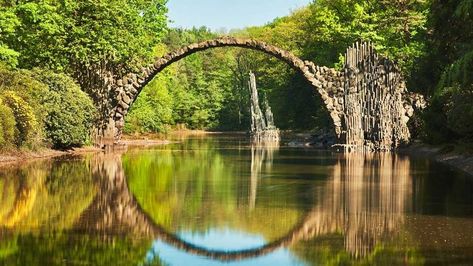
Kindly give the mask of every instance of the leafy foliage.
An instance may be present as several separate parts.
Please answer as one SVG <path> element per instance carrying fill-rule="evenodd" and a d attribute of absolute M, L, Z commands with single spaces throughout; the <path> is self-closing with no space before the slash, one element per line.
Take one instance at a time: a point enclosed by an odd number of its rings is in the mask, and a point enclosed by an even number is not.
<path fill-rule="evenodd" d="M 4 105 L 3 101 L 0 98 L 0 147 L 4 147 L 9 148 L 12 146 L 15 140 L 15 121 L 14 116 L 12 111 L 8 106 Z"/>
<path fill-rule="evenodd" d="M 52 142 L 54 148 L 67 148 L 80 146 L 84 145 L 88 141 L 92 124 L 94 120 L 95 109 L 92 101 L 70 77 L 63 75 L 45 71 L 36 71 L 34 76 L 48 86 L 48 93 L 44 94 L 40 100 L 42 108 L 44 108 L 46 113 L 43 120 L 45 130 L 47 139 Z"/>
<path fill-rule="evenodd" d="M 18 19 L 13 12 L 0 4 L 0 64 L 4 64 L 8 66 L 17 66 L 18 62 L 19 53 L 12 49 L 4 42 L 3 38 L 7 37 L 10 38 L 14 32 L 19 23 Z"/>
<path fill-rule="evenodd" d="M 37 148 L 41 145 L 43 129 L 41 119 L 44 114 L 44 110 L 40 106 L 39 96 L 47 92 L 47 87 L 32 77 L 30 72 L 26 71 L 13 71 L 0 68 L 0 96 L 3 108 L 7 112 L 3 115 L 10 118 L 4 118 L 9 120 L 8 125 L 14 124 L 14 141 L 6 141 L 2 144 L 2 148 L 21 147 Z M 7 132 L 11 132 L 11 129 L 7 129 Z"/>
<path fill-rule="evenodd" d="M 6 91 L 2 93 L 3 101 L 11 110 L 16 123 L 16 129 L 15 144 L 19 147 L 27 143 L 31 140 L 35 140 L 39 130 L 38 122 L 33 111 L 33 110 L 29 104 L 15 93 L 12 91 Z"/>
<path fill-rule="evenodd" d="M 5 65 L 28 69 L 39 67 L 66 74 L 74 78 L 95 102 L 101 120 L 105 121 L 107 117 L 106 102 L 109 93 L 107 79 L 113 76 L 120 76 L 131 71 L 135 71 L 150 60 L 152 50 L 158 43 L 166 29 L 167 22 L 165 0 L 137 0 L 133 1 L 119 0 L 97 0 L 91 1 L 55 0 L 9 1 L 1 4 L 0 19 L 1 32 L 6 32 L 0 35 L 0 58 L 6 60 Z M 67 145 L 73 145 L 70 140 L 61 140 Z"/>
<path fill-rule="evenodd" d="M 429 23 L 432 33 L 428 41 L 429 53 L 424 59 L 422 66 L 427 70 L 423 74 L 426 93 L 433 95 L 432 104 L 426 112 L 425 119 L 427 140 L 434 143 L 465 141 L 469 142 L 473 141 L 471 122 L 473 117 L 471 107 L 473 80 L 472 76 L 473 66 L 473 6 L 469 0 L 447 1 L 433 0 L 431 6 L 431 11 Z M 449 30 L 445 30 L 445 25 L 449 25 Z"/>
<path fill-rule="evenodd" d="M 74 74 L 80 72 L 82 67 L 92 66 L 99 64 L 123 65 L 130 68 L 143 57 L 149 56 L 149 52 L 157 42 L 166 27 L 166 10 L 163 0 L 147 0 L 129 1 L 121 0 L 107 1 L 103 0 L 89 1 L 55 1 L 20 1 L 2 8 L 2 31 L 12 34 L 3 35 L 0 39 L 19 53 L 19 66 L 23 68 L 30 68 L 40 66 L 60 70 L 67 70 Z"/>
<path fill-rule="evenodd" d="M 94 117 L 95 109 L 89 96 L 86 95 L 72 79 L 62 74 L 57 74 L 47 71 L 36 70 L 32 72 L 23 70 L 19 71 L 0 69 L 0 94 L 2 113 L 2 123 L 3 139 L 0 143 L 2 147 L 24 147 L 35 148 L 50 142 L 55 148 L 66 148 L 83 145 L 88 139 L 90 130 Z M 11 138 L 12 124 L 14 133 L 14 142 Z"/>
<path fill-rule="evenodd" d="M 167 131 L 167 125 L 172 124 L 172 109 L 173 99 L 170 94 L 166 85 L 168 84 L 166 78 L 161 76 L 151 82 L 146 90 L 142 92 L 139 99 L 133 106 L 131 113 L 126 117 L 127 121 L 125 128 L 125 133 L 131 134 L 136 133 L 163 132 Z"/>

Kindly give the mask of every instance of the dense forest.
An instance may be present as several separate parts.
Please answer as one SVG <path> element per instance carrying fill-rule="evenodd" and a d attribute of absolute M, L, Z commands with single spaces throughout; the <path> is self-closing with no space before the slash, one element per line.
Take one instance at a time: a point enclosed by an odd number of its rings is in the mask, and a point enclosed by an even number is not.
<path fill-rule="evenodd" d="M 158 57 L 183 45 L 214 38 L 222 35 L 205 28 L 177 29 L 168 27 L 166 0 L 97 0 L 93 1 L 51 0 L 1 0 L 0 5 L 0 146 L 3 150 L 21 148 L 32 149 L 45 146 L 60 148 L 79 146 L 90 143 L 90 130 L 100 110 L 97 102 L 103 86 L 100 76 L 105 72 L 117 77 L 134 70 Z M 468 0 L 403 0 L 397 1 L 317 0 L 285 17 L 278 18 L 264 26 L 233 30 L 225 35 L 258 39 L 288 50 L 300 57 L 326 66 L 338 68 L 342 66 L 344 50 L 357 40 L 368 40 L 374 42 L 378 51 L 397 62 L 408 82 L 409 89 L 424 95 L 429 102 L 429 108 L 412 119 L 411 129 L 415 137 L 430 143 L 473 143 L 473 13 L 473 3 Z M 284 64 L 262 53 L 238 48 L 219 48 L 190 56 L 173 65 L 157 76 L 142 92 L 126 119 L 125 132 L 129 134 L 162 133 L 178 128 L 213 130 L 248 130 L 250 121 L 249 112 L 248 72 L 256 73 L 260 96 L 268 99 L 275 115 L 276 125 L 282 129 L 313 131 L 330 129 L 329 118 L 319 97 L 302 77 Z"/>

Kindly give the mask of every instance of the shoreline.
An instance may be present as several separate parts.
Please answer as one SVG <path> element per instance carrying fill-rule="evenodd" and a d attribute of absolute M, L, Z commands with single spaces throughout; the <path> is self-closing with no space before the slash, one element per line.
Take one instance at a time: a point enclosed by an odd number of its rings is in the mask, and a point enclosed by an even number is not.
<path fill-rule="evenodd" d="M 426 144 L 420 143 L 416 143 L 401 149 L 396 153 L 417 157 L 421 157 L 430 159 L 436 162 L 441 163 L 455 169 L 465 173 L 472 177 L 473 177 L 473 155 L 467 155 L 461 154 L 457 152 L 442 152 L 442 148 L 438 146 L 433 146 Z"/>
<path fill-rule="evenodd" d="M 78 148 L 64 151 L 44 148 L 38 151 L 17 151 L 2 153 L 0 153 L 0 167 L 26 162 L 30 162 L 38 160 L 43 160 L 55 158 L 63 156 L 67 156 L 80 155 L 99 152 L 102 152 L 103 150 L 98 148 L 92 147 L 81 147 L 83 148 Z"/>
<path fill-rule="evenodd" d="M 421 157 L 430 159 L 448 166 L 463 172 L 473 177 L 473 155 L 466 155 L 455 152 L 442 152 L 442 148 L 438 146 L 434 146 L 422 143 L 415 143 L 400 149 L 394 153 L 416 157 Z M 49 159 L 65 156 L 83 155 L 93 153 L 106 152 L 110 149 L 102 149 L 90 146 L 63 151 L 46 148 L 38 151 L 13 151 L 4 153 L 0 153 L 0 167 L 26 162 Z M 136 147 L 146 147 L 164 145 L 175 143 L 175 141 L 147 136 L 136 137 L 132 136 L 125 136 L 120 142 L 111 148 L 112 151 Z M 214 135 L 225 134 L 222 132 L 187 131 L 178 131 L 172 133 L 179 135 Z"/>
<path fill-rule="evenodd" d="M 75 156 L 96 153 L 100 153 L 110 151 L 107 149 L 103 149 L 91 146 L 76 148 L 69 150 L 64 151 L 45 148 L 37 151 L 13 151 L 4 153 L 0 153 L 0 167 L 8 166 L 26 162 L 31 162 L 39 160 L 44 160 L 51 159 L 64 156 Z M 166 140 L 147 139 L 143 140 L 136 139 L 134 140 L 128 139 L 122 141 L 110 150 L 120 150 L 124 148 L 131 147 L 145 147 L 161 145 L 166 145 L 174 142 Z"/>
<path fill-rule="evenodd" d="M 43 160 L 55 158 L 63 156 L 69 156 L 80 155 L 126 149 L 129 147 L 146 147 L 164 145 L 175 143 L 177 142 L 175 141 L 166 140 L 165 135 L 157 134 L 147 134 L 139 136 L 124 135 L 121 141 L 117 144 L 103 149 L 92 146 L 88 146 L 79 148 L 75 148 L 68 150 L 56 150 L 47 148 L 43 148 L 37 151 L 21 151 L 17 150 L 5 152 L 0 152 L 0 167 L 39 160 Z M 176 130 L 169 133 L 169 136 L 187 136 L 194 135 L 198 136 L 209 135 L 216 135 L 224 133 L 222 132 L 211 132 L 200 130 Z"/>

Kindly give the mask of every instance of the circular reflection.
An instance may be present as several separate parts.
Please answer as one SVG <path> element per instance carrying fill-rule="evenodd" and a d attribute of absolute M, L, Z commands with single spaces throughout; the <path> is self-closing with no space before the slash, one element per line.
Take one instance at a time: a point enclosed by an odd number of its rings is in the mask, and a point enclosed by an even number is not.
<path fill-rule="evenodd" d="M 202 234 L 196 234 L 189 232 L 182 232 L 178 234 L 181 238 L 207 249 L 220 249 L 224 251 L 229 251 L 237 249 L 248 248 L 248 244 L 253 248 L 264 245 L 266 241 L 262 236 L 251 234 L 245 232 L 229 229 L 211 230 Z M 146 257 L 146 262 L 151 262 L 157 259 L 171 265 L 221 265 L 221 261 L 213 261 L 208 258 L 187 253 L 161 240 L 157 240 L 153 244 Z M 250 261 L 243 261 L 225 262 L 225 264 L 234 265 L 303 265 L 303 263 L 287 249 L 280 249 L 270 254 L 256 258 Z"/>

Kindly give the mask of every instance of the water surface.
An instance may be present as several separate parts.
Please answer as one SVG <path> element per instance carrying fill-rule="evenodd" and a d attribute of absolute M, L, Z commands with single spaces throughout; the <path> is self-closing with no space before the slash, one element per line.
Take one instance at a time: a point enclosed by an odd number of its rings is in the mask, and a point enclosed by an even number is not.
<path fill-rule="evenodd" d="M 244 138 L 232 136 L 182 138 L 180 143 L 163 146 L 130 149 L 125 152 L 59 158 L 51 160 L 32 162 L 0 169 L 0 265 L 278 265 L 372 265 L 473 264 L 473 178 L 428 160 L 391 154 L 362 155 L 358 154 L 346 155 L 298 148 L 252 145 Z"/>

